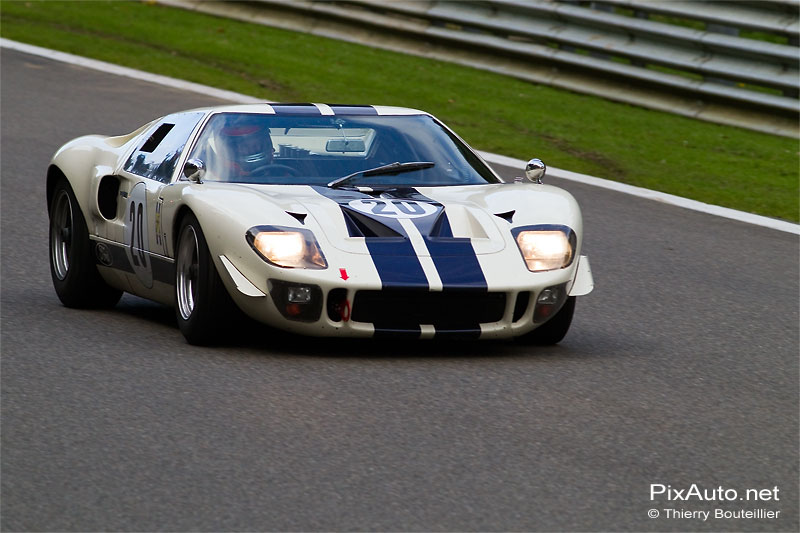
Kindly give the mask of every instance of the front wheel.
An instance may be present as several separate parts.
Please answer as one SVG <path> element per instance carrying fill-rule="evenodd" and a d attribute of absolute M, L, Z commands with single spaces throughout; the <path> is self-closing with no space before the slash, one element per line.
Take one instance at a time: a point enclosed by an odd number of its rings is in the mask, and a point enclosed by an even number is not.
<path fill-rule="evenodd" d="M 538 345 L 553 345 L 559 343 L 566 335 L 570 327 L 574 313 L 576 298 L 575 296 L 570 296 L 559 311 L 548 321 L 531 332 L 516 338 L 517 341 L 527 344 Z"/>
<path fill-rule="evenodd" d="M 51 276 L 55 290 L 59 298 L 66 307 L 79 308 L 98 308 L 113 307 L 120 299 L 122 292 L 107 285 L 98 272 L 93 255 L 93 247 L 88 235 L 87 225 L 73 192 L 67 181 L 62 178 L 56 183 L 49 207 L 50 224 L 49 229 L 49 252 Z"/>
<path fill-rule="evenodd" d="M 188 342 L 195 345 L 209 345 L 221 337 L 218 332 L 224 330 L 224 323 L 234 305 L 224 286 L 214 265 L 204 235 L 196 218 L 189 213 L 182 221 L 179 235 L 176 258 L 175 307 L 177 320 L 181 331 Z"/>

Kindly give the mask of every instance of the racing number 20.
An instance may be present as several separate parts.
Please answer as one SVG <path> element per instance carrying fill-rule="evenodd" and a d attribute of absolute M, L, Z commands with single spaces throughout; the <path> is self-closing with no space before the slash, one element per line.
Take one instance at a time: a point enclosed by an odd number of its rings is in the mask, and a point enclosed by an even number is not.
<path fill-rule="evenodd" d="M 379 200 L 364 200 L 363 204 L 373 204 L 372 213 L 381 216 L 398 216 L 399 214 L 410 215 L 424 215 L 425 211 L 420 205 L 412 201 L 394 201 L 389 204 L 387 202 Z"/>
<path fill-rule="evenodd" d="M 147 258 L 144 249 L 144 239 L 143 202 L 130 201 L 129 220 L 131 227 L 131 252 L 133 261 L 136 266 L 147 266 Z"/>
<path fill-rule="evenodd" d="M 348 202 L 349 207 L 365 214 L 398 219 L 409 219 L 423 217 L 431 215 L 435 213 L 439 210 L 438 204 L 413 200 L 401 199 L 359 199 Z"/>

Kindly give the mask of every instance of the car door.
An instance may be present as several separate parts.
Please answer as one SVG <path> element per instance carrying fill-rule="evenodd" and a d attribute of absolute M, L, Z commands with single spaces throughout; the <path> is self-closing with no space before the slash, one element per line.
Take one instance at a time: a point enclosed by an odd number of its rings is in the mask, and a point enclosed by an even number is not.
<path fill-rule="evenodd" d="M 170 115 L 157 122 L 142 136 L 142 140 L 130 155 L 118 174 L 120 180 L 119 199 L 122 203 L 122 216 L 117 219 L 123 226 L 122 231 L 116 234 L 121 237 L 132 271 L 127 277 L 135 293 L 154 289 L 154 283 L 172 284 L 171 244 L 161 229 L 161 191 L 173 181 L 179 171 L 178 164 L 188 141 L 204 113 L 195 112 Z"/>

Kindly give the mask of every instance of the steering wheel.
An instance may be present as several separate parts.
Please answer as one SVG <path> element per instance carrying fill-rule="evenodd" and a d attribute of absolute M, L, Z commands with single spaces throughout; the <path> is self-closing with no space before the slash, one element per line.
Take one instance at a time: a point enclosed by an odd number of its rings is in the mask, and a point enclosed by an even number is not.
<path fill-rule="evenodd" d="M 277 176 L 286 175 L 294 177 L 300 176 L 300 172 L 296 169 L 287 165 L 276 163 L 269 163 L 261 166 L 249 172 L 251 176 L 262 174 L 273 176 Z"/>

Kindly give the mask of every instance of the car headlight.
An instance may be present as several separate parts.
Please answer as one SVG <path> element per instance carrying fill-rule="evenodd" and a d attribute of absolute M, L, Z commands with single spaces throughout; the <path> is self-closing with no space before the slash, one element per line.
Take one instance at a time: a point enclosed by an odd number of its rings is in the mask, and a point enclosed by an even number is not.
<path fill-rule="evenodd" d="M 249 244 L 261 257 L 270 263 L 280 267 L 289 268 L 327 269 L 327 262 L 312 232 L 308 230 L 302 229 L 273 226 L 258 226 L 248 230 L 246 237 Z"/>
<path fill-rule="evenodd" d="M 575 234 L 571 229 L 564 226 L 530 226 L 513 230 L 516 242 L 529 270 L 533 272 L 539 272 L 560 269 L 569 266 L 573 261 L 576 242 Z"/>

